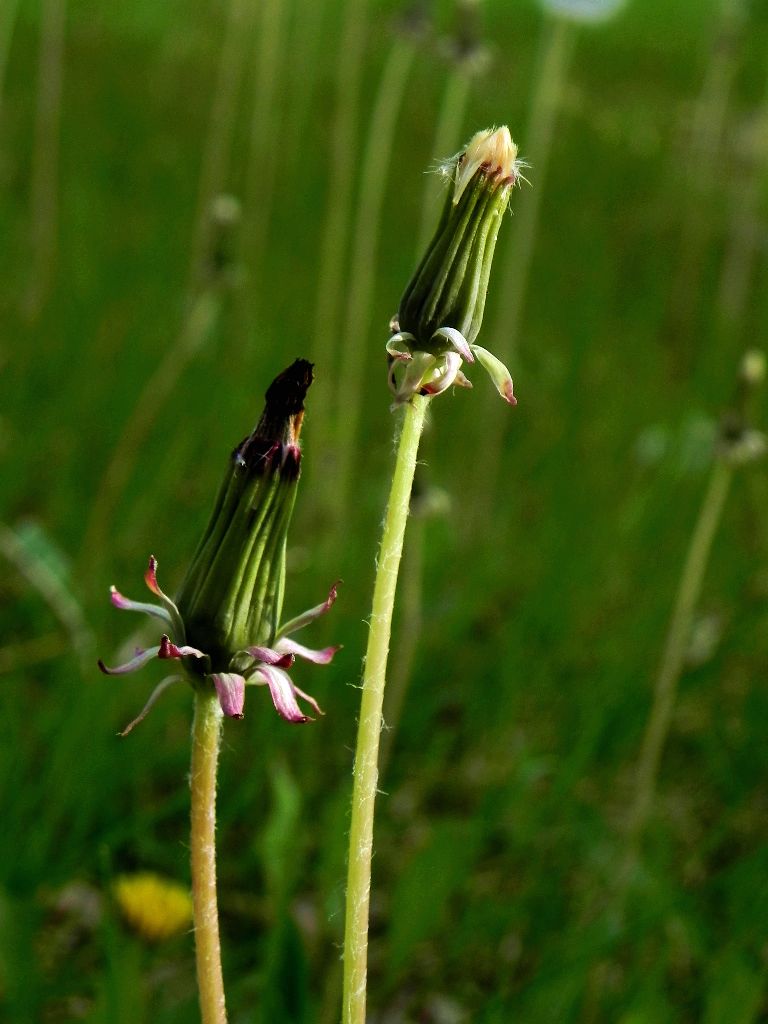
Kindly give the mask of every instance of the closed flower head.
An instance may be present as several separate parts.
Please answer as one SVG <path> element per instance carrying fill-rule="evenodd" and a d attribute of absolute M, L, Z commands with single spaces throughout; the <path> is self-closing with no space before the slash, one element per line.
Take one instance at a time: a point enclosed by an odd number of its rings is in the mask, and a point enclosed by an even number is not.
<path fill-rule="evenodd" d="M 115 668 L 99 667 L 108 674 L 121 674 L 138 668 L 153 658 L 179 660 L 187 678 L 196 688 L 215 687 L 225 715 L 242 718 L 245 687 L 247 683 L 268 685 L 277 711 L 290 722 L 304 722 L 310 718 L 298 706 L 297 697 L 303 698 L 317 713 L 321 713 L 316 701 L 296 688 L 286 671 L 298 656 L 319 664 L 330 662 L 337 648 L 310 651 L 287 637 L 327 611 L 336 599 L 335 585 L 323 603 L 280 626 L 285 584 L 285 560 L 287 533 L 294 505 L 301 464 L 300 437 L 306 393 L 312 381 L 312 364 L 298 359 L 273 381 L 266 394 L 265 409 L 255 429 L 233 450 L 209 521 L 175 601 L 164 595 L 157 581 L 157 562 L 152 556 L 144 580 L 161 604 L 148 604 L 131 601 L 112 588 L 112 602 L 118 608 L 143 612 L 161 621 L 167 627 L 158 646 L 139 652 L 128 664 Z M 180 677 L 171 676 L 156 689 L 141 715 L 128 726 L 127 733 L 144 715 L 165 687 Z"/>
<path fill-rule="evenodd" d="M 461 152 L 442 168 L 452 182 L 435 235 L 404 293 L 393 326 L 395 332 L 386 346 L 390 359 L 390 383 L 398 402 L 408 401 L 416 393 L 435 395 L 455 384 L 470 386 L 461 369 L 462 362 L 479 362 L 488 373 L 503 399 L 515 405 L 511 377 L 505 366 L 487 350 L 475 344 L 481 326 L 497 235 L 513 189 L 521 178 L 517 148 L 506 126 L 478 132 Z"/>

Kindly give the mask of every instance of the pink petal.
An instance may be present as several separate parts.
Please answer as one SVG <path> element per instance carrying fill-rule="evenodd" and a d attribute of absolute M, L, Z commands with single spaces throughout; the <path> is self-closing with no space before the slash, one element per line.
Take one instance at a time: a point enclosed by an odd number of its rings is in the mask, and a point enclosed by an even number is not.
<path fill-rule="evenodd" d="M 245 690 L 245 677 L 235 673 L 214 673 L 212 676 L 223 713 L 228 717 L 243 718 L 243 713 Z"/>
<path fill-rule="evenodd" d="M 291 723 L 304 723 L 313 719 L 301 712 L 295 696 L 296 690 L 288 675 L 282 669 L 264 666 L 257 671 L 256 675 L 261 674 L 269 687 L 275 708 L 282 718 Z"/>
<path fill-rule="evenodd" d="M 125 664 L 111 668 L 106 665 L 100 658 L 97 665 L 103 673 L 109 675 L 118 675 L 127 674 L 137 670 L 154 658 L 159 656 L 160 647 L 154 647 L 144 650 L 138 649 L 135 657 Z"/>
<path fill-rule="evenodd" d="M 144 575 L 145 582 L 148 588 L 158 597 L 165 598 L 164 594 L 160 588 L 157 579 L 157 573 L 158 563 L 154 555 L 150 555 L 148 567 Z"/>
<path fill-rule="evenodd" d="M 328 596 L 324 602 L 306 611 L 283 625 L 278 632 L 278 638 L 283 637 L 300 629 L 317 619 L 328 612 L 336 600 L 337 596 L 337 589 L 342 580 L 337 580 L 330 588 Z"/>
<path fill-rule="evenodd" d="M 126 610 L 144 613 L 159 619 L 170 627 L 172 624 L 170 615 L 166 609 L 158 605 L 144 602 L 137 602 L 127 598 L 123 595 L 113 586 L 110 589 L 110 597 L 112 605 L 121 610 Z"/>
<path fill-rule="evenodd" d="M 398 383 L 395 377 L 391 378 L 395 385 L 395 404 L 402 404 L 410 401 L 414 395 L 425 388 L 425 382 L 439 371 L 440 364 L 438 358 L 431 354 L 417 349 L 413 354 L 412 360 L 405 364 L 406 368 Z M 457 354 L 458 366 L 461 361 Z"/>
<path fill-rule="evenodd" d="M 282 651 L 289 652 L 291 656 L 297 656 L 305 660 L 318 664 L 329 664 L 337 651 L 341 649 L 341 645 L 335 646 L 330 646 L 323 649 L 312 649 L 286 638 L 277 641 L 277 650 Z"/>
<path fill-rule="evenodd" d="M 157 573 L 158 563 L 156 558 L 152 555 L 149 559 L 149 564 L 144 576 L 145 582 L 150 591 L 160 598 L 163 606 L 166 610 L 170 619 L 172 625 L 172 629 L 175 634 L 180 636 L 184 636 L 184 626 L 177 605 L 161 589 L 157 580 Z"/>
<path fill-rule="evenodd" d="M 139 715 L 130 722 L 119 734 L 122 737 L 128 735 L 136 725 L 138 725 L 147 715 L 158 699 L 162 694 L 172 683 L 182 681 L 182 676 L 170 676 L 163 680 L 156 686 Z"/>
<path fill-rule="evenodd" d="M 449 327 L 437 329 L 432 338 L 438 337 L 448 342 L 452 349 L 460 355 L 463 360 L 470 363 L 474 362 L 474 356 L 467 340 L 459 330 Z"/>
<path fill-rule="evenodd" d="M 190 646 L 178 646 L 171 642 L 167 635 L 162 635 L 157 657 L 160 659 L 166 659 L 181 658 L 188 655 L 200 658 L 207 656 L 203 652 Z"/>
<path fill-rule="evenodd" d="M 296 695 L 297 695 L 308 703 L 316 713 L 322 716 L 325 715 L 315 699 L 300 689 L 294 684 L 293 688 Z"/>
<path fill-rule="evenodd" d="M 433 396 L 440 394 L 453 385 L 460 370 L 462 359 L 457 351 L 448 351 L 435 360 L 435 366 L 422 378 L 421 387 L 422 393 Z"/>
<path fill-rule="evenodd" d="M 472 349 L 477 359 L 489 375 L 500 396 L 511 405 L 517 405 L 517 400 L 513 392 L 513 382 L 508 369 L 497 357 L 481 346 L 473 345 Z"/>
<path fill-rule="evenodd" d="M 281 651 L 264 647 L 253 646 L 246 649 L 256 660 L 262 663 L 283 668 L 288 668 L 294 663 L 295 659 L 294 655 L 282 653 Z"/>
<path fill-rule="evenodd" d="M 386 351 L 391 358 L 402 361 L 409 361 L 413 358 L 410 348 L 410 342 L 415 342 L 415 336 L 406 332 L 405 333 L 397 332 L 391 336 L 386 345 Z"/>

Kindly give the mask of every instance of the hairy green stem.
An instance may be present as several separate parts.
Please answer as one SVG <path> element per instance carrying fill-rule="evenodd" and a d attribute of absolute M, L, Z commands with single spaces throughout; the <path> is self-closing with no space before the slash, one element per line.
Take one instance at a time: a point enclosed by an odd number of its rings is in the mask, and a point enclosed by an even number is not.
<path fill-rule="evenodd" d="M 221 734 L 222 712 L 215 692 L 196 691 L 193 729 L 190 779 L 191 801 L 191 867 L 197 976 L 202 1024 L 227 1024 L 220 949 L 216 882 L 215 826 L 216 822 L 216 776 Z"/>
<path fill-rule="evenodd" d="M 636 775 L 634 799 L 630 811 L 628 829 L 631 859 L 633 859 L 652 810 L 661 756 L 670 728 L 680 678 L 690 637 L 695 611 L 697 606 L 713 540 L 720 520 L 733 474 L 733 466 L 724 459 L 718 459 L 713 466 L 708 486 L 693 533 L 680 581 L 668 630 L 661 663 L 654 687 L 652 706 L 643 739 Z"/>
<path fill-rule="evenodd" d="M 369 903 L 374 815 L 378 778 L 378 755 L 391 627 L 399 569 L 419 442 L 429 401 L 428 397 L 416 396 L 406 407 L 379 551 L 362 688 L 362 694 L 355 759 L 350 829 L 344 948 L 343 1023 L 348 1024 L 365 1024 Z"/>

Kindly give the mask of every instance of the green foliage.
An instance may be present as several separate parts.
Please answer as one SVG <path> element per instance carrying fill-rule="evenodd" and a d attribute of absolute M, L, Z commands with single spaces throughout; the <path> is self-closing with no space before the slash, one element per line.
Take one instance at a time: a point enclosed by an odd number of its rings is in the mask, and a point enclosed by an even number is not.
<path fill-rule="evenodd" d="M 719 3 L 632 3 L 610 24 L 578 29 L 553 140 L 513 375 L 519 406 L 505 409 L 482 374 L 467 371 L 476 388 L 436 402 L 423 453 L 431 482 L 452 494 L 451 515 L 425 524 L 424 622 L 410 687 L 378 801 L 370 975 L 371 1020 L 542 1024 L 580 1022 L 747 1024 L 764 1019 L 768 859 L 764 786 L 768 690 L 768 485 L 763 464 L 738 473 L 715 544 L 700 606 L 701 657 L 687 666 L 660 771 L 658 798 L 622 913 L 616 896 L 625 847 L 623 824 L 660 649 L 688 539 L 707 480 L 710 436 L 746 345 L 765 345 L 767 275 L 754 241 L 765 236 L 767 168 L 757 126 L 764 123 L 768 19 L 756 3 L 730 35 L 718 30 Z M 172 362 L 192 305 L 190 264 L 200 183 L 228 5 L 208 3 L 68 4 L 64 51 L 55 276 L 36 318 L 24 304 L 35 265 L 30 230 L 41 4 L 18 4 L 0 107 L 0 519 L 50 577 L 103 657 L 158 639 L 137 617 L 128 628 L 107 602 L 110 582 L 139 598 L 147 555 L 155 553 L 173 593 L 209 514 L 224 457 L 255 423 L 267 382 L 297 356 L 312 357 L 320 239 L 327 201 L 341 4 L 290 1 L 269 130 L 248 159 L 258 23 L 242 31 L 245 65 L 218 188 L 255 202 L 254 175 L 273 182 L 265 250 L 256 273 L 243 240 L 233 242 L 240 275 L 217 283 L 215 315 L 191 357 Z M 217 829 L 225 973 L 233 1021 L 337 1022 L 344 861 L 360 663 L 394 427 L 383 353 L 390 318 L 410 273 L 425 181 L 437 116 L 451 66 L 424 42 L 406 88 L 386 192 L 367 334 L 358 339 L 366 384 L 351 501 L 341 529 L 313 486 L 332 463 L 343 395 L 315 419 L 310 395 L 303 437 L 306 467 L 289 544 L 286 615 L 318 602 L 336 577 L 344 580 L 336 607 L 305 642 L 345 644 L 331 667 L 296 666 L 294 680 L 315 695 L 327 716 L 297 729 L 278 721 L 263 687 L 250 692 L 245 721 L 226 723 Z M 126 740 L 116 738 L 161 677 L 160 665 L 121 680 L 85 670 L 58 602 L 36 586 L 4 546 L 0 582 L 0 1020 L 191 1024 L 197 1019 L 190 935 L 149 948 L 120 921 L 108 895 L 114 875 L 140 868 L 187 880 L 189 692 L 175 687 Z M 487 0 L 482 13 L 494 62 L 472 85 L 461 133 L 508 122 L 522 155 L 542 22 L 537 4 Z M 168 356 L 167 398 L 151 407 L 97 544 L 88 543 L 109 463 L 150 378 Z M 696 163 L 692 120 L 714 53 L 726 53 L 731 86 L 722 133 L 707 161 Z M 368 10 L 359 130 L 361 152 L 398 5 L 389 0 Z M 493 513 L 481 515 L 478 453 L 501 430 Z M 496 352 L 499 340 L 492 281 L 481 344 Z M 505 259 L 525 187 L 501 230 L 497 260 Z M 435 4 L 441 32 L 454 24 L 453 3 Z M 315 367 L 332 397 L 338 362 Z"/>

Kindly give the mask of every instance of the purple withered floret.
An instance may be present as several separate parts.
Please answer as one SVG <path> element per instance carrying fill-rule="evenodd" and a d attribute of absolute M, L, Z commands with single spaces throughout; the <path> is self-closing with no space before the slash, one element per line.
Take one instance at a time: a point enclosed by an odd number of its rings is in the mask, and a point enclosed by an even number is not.
<path fill-rule="evenodd" d="M 338 583 L 332 586 L 325 601 L 290 620 L 278 630 L 273 648 L 260 645 L 250 646 L 239 654 L 248 656 L 251 664 L 242 672 L 210 670 L 210 658 L 205 652 L 186 643 L 184 624 L 174 602 L 163 593 L 157 581 L 157 560 L 152 555 L 144 578 L 149 590 L 163 601 L 163 606 L 130 600 L 114 587 L 110 588 L 111 602 L 119 610 L 139 611 L 174 627 L 175 638 L 164 632 L 157 646 L 137 650 L 133 658 L 121 665 L 109 667 L 100 659 L 98 664 L 101 671 L 108 675 L 123 675 L 138 670 L 152 660 L 202 660 L 207 670 L 202 675 L 214 686 L 224 716 L 242 719 L 246 685 L 268 685 L 275 708 L 283 719 L 291 723 L 303 723 L 314 719 L 301 711 L 297 698 L 304 700 L 319 716 L 323 713 L 316 701 L 294 684 L 287 672 L 298 657 L 316 664 L 329 664 L 340 647 L 332 646 L 314 650 L 287 638 L 285 634 L 295 632 L 328 612 L 336 600 Z M 181 676 L 173 676 L 163 680 L 153 692 L 141 713 L 120 734 L 125 735 L 144 718 L 159 696 L 171 683 L 179 680 Z"/>

